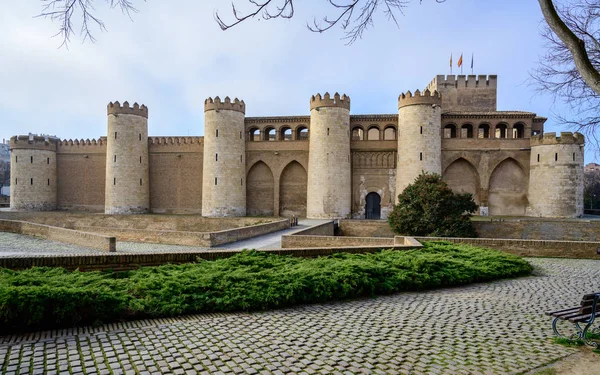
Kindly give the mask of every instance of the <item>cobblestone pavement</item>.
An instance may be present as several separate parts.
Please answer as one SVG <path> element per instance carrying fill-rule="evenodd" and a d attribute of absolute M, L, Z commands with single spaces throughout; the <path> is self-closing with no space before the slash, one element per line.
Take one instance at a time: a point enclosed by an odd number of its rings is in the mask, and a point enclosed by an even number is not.
<path fill-rule="evenodd" d="M 8 374 L 222 374 L 518 374 L 552 362 L 579 351 L 553 343 L 550 318 L 543 316 L 544 311 L 578 304 L 581 294 L 596 289 L 600 274 L 600 260 L 529 259 L 536 267 L 536 276 L 418 293 L 403 293 L 375 298 L 305 306 L 269 312 L 197 315 L 172 319 L 148 320 L 90 328 L 0 338 L 0 374 Z"/>

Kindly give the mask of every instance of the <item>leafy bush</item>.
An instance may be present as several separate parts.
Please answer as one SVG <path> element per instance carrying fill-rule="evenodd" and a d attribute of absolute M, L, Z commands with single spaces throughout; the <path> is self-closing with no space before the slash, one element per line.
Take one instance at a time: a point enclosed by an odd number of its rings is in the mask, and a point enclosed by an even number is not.
<path fill-rule="evenodd" d="M 399 235 L 422 236 L 457 237 L 478 237 L 470 219 L 471 215 L 479 207 L 474 203 L 471 193 L 459 194 L 454 194 L 439 174 L 421 173 L 413 184 L 407 186 L 403 192 L 398 196 L 398 203 L 388 217 L 388 221 L 393 231 Z"/>
<path fill-rule="evenodd" d="M 254 251 L 246 251 L 230 258 L 189 264 L 151 267 L 125 272 L 71 272 L 58 268 L 36 268 L 20 271 L 0 269 L 0 332 L 46 329 L 137 318 L 162 317 L 189 313 L 270 309 L 305 303 L 311 303 L 454 285 L 527 275 L 532 271 L 532 267 L 519 257 L 492 250 L 443 242 L 429 242 L 421 249 L 406 251 L 383 251 L 371 254 L 339 254 L 311 259 L 272 255 Z"/>

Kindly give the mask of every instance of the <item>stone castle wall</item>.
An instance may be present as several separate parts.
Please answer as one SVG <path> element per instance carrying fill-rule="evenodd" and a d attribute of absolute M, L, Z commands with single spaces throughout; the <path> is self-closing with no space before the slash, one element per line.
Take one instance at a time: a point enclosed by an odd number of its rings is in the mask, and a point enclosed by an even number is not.
<path fill-rule="evenodd" d="M 438 91 L 442 96 L 442 107 L 444 112 L 459 111 L 496 111 L 497 101 L 497 75 L 492 75 L 488 76 L 484 75 L 466 75 L 453 76 L 437 75 L 426 88 L 431 92 Z"/>
<path fill-rule="evenodd" d="M 245 117 L 245 103 L 238 101 L 210 99 L 205 103 L 205 137 L 147 137 L 148 108 L 114 103 L 108 107 L 108 135 L 95 140 L 48 141 L 43 137 L 19 136 L 11 156 L 20 160 L 13 163 L 13 203 L 23 209 L 54 209 L 104 211 L 106 207 L 124 212 L 189 213 L 211 215 L 292 216 L 365 218 L 367 195 L 377 193 L 381 202 L 381 218 L 386 219 L 398 194 L 422 171 L 439 172 L 454 191 L 471 193 L 485 215 L 578 216 L 582 202 L 580 175 L 583 163 L 582 139 L 577 145 L 560 142 L 550 145 L 536 143 L 536 133 L 543 133 L 544 118 L 530 112 L 512 111 L 488 111 L 495 102 L 495 77 L 437 77 L 428 87 L 455 89 L 458 102 L 469 103 L 470 112 L 447 112 L 443 98 L 429 92 L 410 94 L 399 98 L 398 114 L 376 115 L 349 115 L 350 98 L 337 96 L 315 96 L 310 103 L 310 116 Z M 51 160 L 45 165 L 20 162 L 35 155 L 34 160 Z M 482 93 L 483 104 L 468 101 Z M 50 182 L 49 189 L 37 184 L 37 180 Z M 559 154 L 559 163 L 554 163 L 553 154 Z M 557 182 L 548 189 L 548 181 Z M 20 185 L 29 178 L 30 185 Z"/>

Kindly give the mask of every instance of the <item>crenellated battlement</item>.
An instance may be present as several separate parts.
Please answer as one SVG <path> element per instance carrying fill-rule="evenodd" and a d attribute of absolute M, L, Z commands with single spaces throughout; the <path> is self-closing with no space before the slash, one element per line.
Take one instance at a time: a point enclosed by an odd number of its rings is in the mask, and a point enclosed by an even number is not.
<path fill-rule="evenodd" d="M 207 98 L 204 103 L 204 111 L 214 110 L 218 111 L 219 110 L 231 110 L 240 112 L 245 114 L 245 102 L 236 98 L 232 101 L 228 96 L 222 102 L 219 96 L 217 96 L 213 99 L 212 97 Z"/>
<path fill-rule="evenodd" d="M 115 103 L 111 102 L 107 105 L 107 115 L 112 115 L 125 114 L 141 116 L 147 118 L 148 118 L 148 108 L 143 104 L 140 106 L 136 101 L 131 108 L 129 102 L 125 101 L 122 105 L 117 101 L 113 102 Z"/>
<path fill-rule="evenodd" d="M 58 142 L 58 139 L 45 136 L 31 134 L 29 135 L 19 135 L 11 137 L 10 142 L 10 150 L 17 149 L 36 149 L 43 150 L 56 151 L 56 147 Z"/>
<path fill-rule="evenodd" d="M 574 144 L 583 145 L 585 142 L 585 138 L 583 134 L 577 132 L 573 133 L 569 132 L 561 132 L 559 137 L 555 132 L 549 132 L 542 134 L 538 135 L 531 138 L 530 143 L 532 147 L 539 146 L 547 145 L 570 144 Z"/>
<path fill-rule="evenodd" d="M 322 107 L 335 107 L 344 108 L 350 111 L 350 97 L 344 94 L 345 95 L 340 96 L 340 94 L 336 92 L 332 99 L 329 93 L 327 91 L 322 97 L 320 93 L 313 95 L 310 100 L 310 110 L 316 109 Z"/>
<path fill-rule="evenodd" d="M 83 139 L 77 140 L 79 139 L 71 140 L 73 139 L 66 140 L 68 139 L 61 140 L 58 144 L 59 147 L 80 146 L 101 146 L 105 145 L 107 139 L 103 138 L 98 138 L 100 139 Z"/>
<path fill-rule="evenodd" d="M 441 105 L 441 94 L 437 91 L 431 91 L 427 89 L 422 93 L 417 89 L 413 95 L 410 90 L 401 94 L 398 98 L 398 108 L 413 105 Z"/>
<path fill-rule="evenodd" d="M 469 88 L 497 88 L 497 75 L 447 75 L 449 76 L 441 75 L 437 75 L 429 84 L 427 87 L 430 91 L 438 90 L 442 87 Z"/>
<path fill-rule="evenodd" d="M 189 137 L 183 136 L 164 136 L 162 137 L 149 137 L 148 141 L 150 145 L 162 145 L 166 146 L 171 145 L 190 145 L 194 144 L 201 145 L 204 143 L 204 137 L 198 136 L 193 137 L 187 136 Z"/>

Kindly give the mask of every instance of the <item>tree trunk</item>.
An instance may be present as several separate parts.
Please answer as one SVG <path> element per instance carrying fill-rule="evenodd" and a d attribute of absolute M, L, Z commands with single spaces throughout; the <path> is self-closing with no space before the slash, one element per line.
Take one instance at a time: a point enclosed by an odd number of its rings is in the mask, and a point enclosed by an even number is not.
<path fill-rule="evenodd" d="M 574 59 L 575 65 L 583 80 L 590 88 L 600 95 L 600 73 L 594 67 L 590 61 L 586 50 L 584 41 L 578 38 L 566 25 L 561 19 L 556 10 L 551 0 L 538 0 L 545 19 L 551 29 L 567 47 L 571 53 Z"/>

